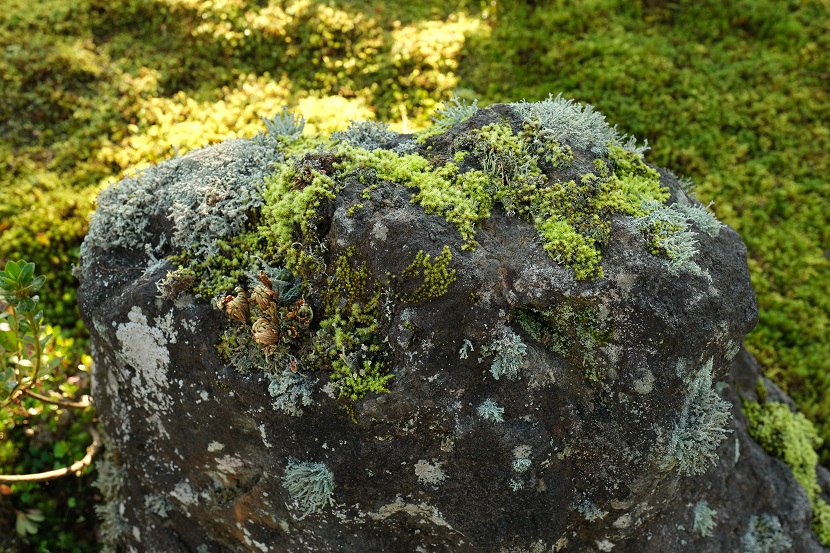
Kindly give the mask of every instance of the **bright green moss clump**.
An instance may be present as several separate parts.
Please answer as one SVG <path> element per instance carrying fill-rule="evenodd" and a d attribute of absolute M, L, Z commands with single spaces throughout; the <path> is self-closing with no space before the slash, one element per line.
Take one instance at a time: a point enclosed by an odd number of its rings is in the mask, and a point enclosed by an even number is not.
<path fill-rule="evenodd" d="M 355 268 L 350 260 L 354 253 L 352 249 L 348 249 L 334 264 L 334 271 L 323 294 L 323 312 L 319 328 L 312 340 L 313 351 L 304 358 L 309 366 L 325 366 L 330 368 L 332 382 L 340 398 L 352 401 L 360 400 L 369 392 L 383 393 L 388 391 L 387 384 L 393 377 L 389 372 L 388 349 L 382 343 L 380 329 L 381 315 L 380 311 L 381 293 L 380 285 L 369 276 L 365 263 Z"/>
<path fill-rule="evenodd" d="M 820 541 L 826 545 L 830 545 L 830 506 L 820 497 L 821 489 L 817 481 L 816 468 L 818 461 L 817 449 L 822 442 L 811 422 L 800 413 L 793 413 L 787 404 L 776 402 L 756 402 L 746 401 L 743 405 L 743 410 L 748 420 L 748 429 L 753 438 L 769 453 L 774 455 L 786 463 L 791 469 L 795 478 L 808 494 L 813 511 L 812 527 Z"/>
<path fill-rule="evenodd" d="M 447 270 L 452 257 L 448 246 L 444 246 L 442 253 L 435 258 L 434 262 L 430 262 L 430 255 L 426 254 L 421 249 L 417 254 L 415 260 L 401 273 L 405 276 L 421 278 L 423 282 L 413 291 L 402 295 L 401 299 L 406 302 L 419 302 L 437 298 L 442 296 L 447 292 L 449 285 L 455 281 L 455 270 Z"/>

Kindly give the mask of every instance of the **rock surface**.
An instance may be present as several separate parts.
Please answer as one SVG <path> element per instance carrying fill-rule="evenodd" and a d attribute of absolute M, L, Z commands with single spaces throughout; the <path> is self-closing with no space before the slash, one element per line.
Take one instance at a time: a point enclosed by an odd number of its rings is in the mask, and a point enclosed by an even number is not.
<path fill-rule="evenodd" d="M 106 539 L 123 551 L 280 551 L 490 551 L 497 552 L 590 551 L 641 552 L 746 550 L 751 521 L 774 515 L 793 551 L 823 551 L 810 530 L 810 502 L 786 465 L 766 454 L 749 436 L 739 397 L 754 399 L 759 368 L 739 345 L 758 317 L 741 240 L 731 228 L 690 220 L 671 228 L 694 239 L 696 254 L 684 265 L 672 264 L 669 247 L 655 239 L 655 229 L 672 221 L 622 213 L 608 214 L 606 234 L 599 237 L 602 272 L 579 278 L 580 261 L 560 248 L 549 248 L 537 222 L 505 199 L 475 224 L 474 243 L 462 237 L 448 210 L 430 210 L 410 200 L 420 189 L 386 179 L 378 168 L 340 164 L 354 154 L 331 145 L 288 160 L 288 139 L 261 136 L 251 141 L 231 141 L 177 158 L 123 182 L 103 195 L 81 256 L 79 302 L 94 345 L 94 396 L 110 445 L 100 484 L 110 503 L 104 510 Z M 314 208 L 313 225 L 293 235 L 313 262 L 294 261 L 294 274 L 303 276 L 301 299 L 315 314 L 307 326 L 289 326 L 301 307 L 279 298 L 280 340 L 257 333 L 254 297 L 238 321 L 231 320 L 233 292 L 224 301 L 195 296 L 190 276 L 172 287 L 170 254 L 215 252 L 229 237 L 268 226 L 261 208 L 273 201 L 262 178 L 291 165 L 294 191 L 331 179 L 336 191 Z M 341 144 L 426 157 L 434 168 L 455 159 L 461 173 L 482 169 L 491 180 L 497 172 L 474 142 L 467 157 L 457 155 L 487 125 L 507 125 L 516 136 L 526 129 L 532 104 L 483 108 L 421 144 L 372 125 L 339 136 Z M 559 132 L 541 148 L 569 146 L 574 159 L 560 163 L 539 156 L 540 187 L 602 173 L 598 158 L 617 172 L 622 164 L 604 145 L 538 117 L 541 129 Z M 234 327 L 259 337 L 240 341 L 263 366 L 242 372 L 220 357 L 215 346 Z M 239 284 L 251 296 L 259 270 L 285 265 L 286 253 L 268 242 Z M 665 206 L 701 209 L 670 172 L 659 171 L 659 184 L 671 193 Z M 702 500 L 713 510 L 711 532 L 695 530 L 695 509 Z M 349 303 L 359 304 L 369 323 L 348 323 Z M 363 372 L 384 369 L 367 394 Z M 623 140 L 606 125 L 607 142 Z M 339 331 L 356 333 L 351 339 L 330 338 Z"/>

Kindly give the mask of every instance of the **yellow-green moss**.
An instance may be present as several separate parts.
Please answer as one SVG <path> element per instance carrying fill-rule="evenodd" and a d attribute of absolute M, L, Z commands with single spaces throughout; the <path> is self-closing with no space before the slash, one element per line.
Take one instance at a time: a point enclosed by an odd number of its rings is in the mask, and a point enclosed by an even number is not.
<path fill-rule="evenodd" d="M 311 271 L 320 268 L 321 261 L 317 256 L 316 241 L 312 235 L 313 227 L 318 220 L 317 210 L 324 198 L 335 199 L 337 191 L 334 180 L 319 170 L 308 168 L 299 173 L 292 162 L 278 165 L 274 173 L 266 179 L 266 188 L 264 193 L 265 205 L 262 210 L 264 223 L 260 230 L 267 238 L 271 246 L 293 272 L 305 276 Z"/>
<path fill-rule="evenodd" d="M 226 240 L 216 241 L 217 251 L 202 258 L 193 256 L 190 252 L 185 251 L 170 258 L 179 268 L 173 275 L 175 279 L 193 279 L 193 291 L 208 301 L 231 292 L 238 285 L 243 282 L 245 274 L 255 262 L 257 257 L 265 255 L 266 241 L 261 233 L 254 231 L 241 234 Z"/>
<path fill-rule="evenodd" d="M 830 506 L 820 497 L 821 489 L 817 481 L 816 468 L 818 461 L 817 449 L 822 442 L 812 423 L 801 414 L 792 412 L 787 404 L 776 402 L 760 402 L 744 401 L 743 409 L 748 421 L 748 430 L 751 436 L 769 453 L 784 461 L 791 469 L 796 480 L 805 490 L 810 500 L 813 512 L 812 528 L 821 542 L 830 546 Z"/>
<path fill-rule="evenodd" d="M 452 259 L 452 255 L 448 246 L 444 246 L 442 253 L 435 258 L 434 262 L 430 262 L 430 256 L 420 249 L 415 259 L 402 273 L 403 275 L 423 279 L 422 283 L 413 291 L 402 295 L 402 301 L 415 303 L 441 297 L 446 293 L 450 284 L 455 281 L 456 270 L 448 270 L 449 263 Z"/>
<path fill-rule="evenodd" d="M 352 267 L 353 248 L 348 248 L 334 263 L 333 274 L 322 297 L 324 310 L 320 323 L 320 328 L 312 339 L 312 351 L 306 358 L 306 362 L 311 366 L 328 368 L 331 372 L 331 378 L 340 399 L 355 401 L 362 399 L 369 392 L 388 392 L 387 384 L 394 377 L 389 372 L 388 349 L 383 347 L 380 336 L 380 310 L 381 286 L 369 276 L 365 263 L 357 267 Z"/>
<path fill-rule="evenodd" d="M 614 146 L 609 150 L 613 173 L 602 159 L 595 160 L 596 172 L 584 175 L 579 181 L 550 182 L 538 166 L 543 161 L 557 167 L 569 164 L 574 159 L 569 147 L 561 145 L 531 121 L 516 135 L 508 124 L 492 124 L 477 130 L 459 141 L 459 147 L 468 148 L 490 180 L 478 199 L 489 210 L 492 201 L 501 203 L 508 214 L 515 214 L 535 225 L 541 237 L 545 250 L 555 259 L 573 268 L 577 280 L 601 276 L 601 249 L 609 237 L 611 216 L 617 213 L 634 216 L 643 215 L 642 201 L 649 198 L 663 203 L 668 197 L 668 191 L 660 187 L 659 174 L 644 163 L 639 155 Z"/>

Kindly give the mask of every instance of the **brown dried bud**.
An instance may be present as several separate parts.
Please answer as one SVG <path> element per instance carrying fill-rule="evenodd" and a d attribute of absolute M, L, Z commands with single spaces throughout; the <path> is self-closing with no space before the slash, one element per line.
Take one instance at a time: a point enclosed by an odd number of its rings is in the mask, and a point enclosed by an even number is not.
<path fill-rule="evenodd" d="M 284 329 L 286 338 L 293 340 L 299 336 L 299 332 L 297 328 L 293 325 L 286 325 L 285 329 Z"/>
<path fill-rule="evenodd" d="M 253 299 L 261 311 L 266 312 L 272 304 L 278 304 L 278 296 L 273 291 L 262 286 L 256 286 L 251 294 L 251 299 Z"/>
<path fill-rule="evenodd" d="M 262 317 L 255 321 L 252 327 L 252 333 L 255 342 L 267 346 L 274 346 L 279 344 L 280 340 L 280 335 L 279 328 L 271 321 Z"/>
<path fill-rule="evenodd" d="M 249 322 L 250 314 L 249 303 L 247 294 L 240 286 L 235 289 L 237 293 L 236 297 L 231 296 L 227 296 L 221 299 L 219 303 L 220 307 L 224 308 L 229 317 L 234 320 L 245 323 Z"/>
<path fill-rule="evenodd" d="M 259 279 L 266 288 L 270 290 L 274 290 L 273 289 L 272 281 L 271 281 L 263 270 L 260 271 Z"/>

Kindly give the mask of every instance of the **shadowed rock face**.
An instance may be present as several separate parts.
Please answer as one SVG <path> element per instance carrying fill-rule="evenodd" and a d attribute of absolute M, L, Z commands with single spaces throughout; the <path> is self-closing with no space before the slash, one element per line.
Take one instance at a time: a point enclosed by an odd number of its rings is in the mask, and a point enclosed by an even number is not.
<path fill-rule="evenodd" d="M 739 551 L 752 516 L 776 515 L 796 551 L 821 551 L 811 534 L 809 501 L 784 464 L 771 458 L 748 436 L 737 393 L 753 398 L 758 367 L 739 347 L 757 317 L 742 241 L 728 226 L 711 235 L 690 222 L 688 229 L 697 241 L 694 270 L 672 269 L 634 217 L 621 213 L 610 216 L 602 250 L 602 276 L 577 280 L 574 269 L 551 258 L 531 218 L 510 214 L 498 203 L 477 226 L 472 250 L 453 223 L 411 201 L 414 189 L 379 177 L 367 199 L 359 182 L 362 168 L 341 175 L 336 164 L 346 153 L 316 151 L 291 162 L 324 173 L 338 185 L 335 197 L 321 201 L 315 213 L 318 270 L 304 272 L 304 298 L 315 314 L 308 330 L 267 359 L 299 359 L 295 397 L 272 365 L 242 374 L 221 360 L 214 345 L 233 323 L 225 313 L 189 292 L 160 295 L 157 283 L 176 267 L 158 260 L 189 247 L 202 251 L 211 240 L 254 228 L 264 201 L 262 178 L 285 161 L 277 142 L 260 137 L 251 141 L 230 141 L 165 163 L 103 197 L 81 257 L 79 303 L 93 342 L 95 400 L 110 444 L 109 508 L 105 528 L 112 543 L 134 551 L 487 551 L 522 552 L 563 551 Z M 371 392 L 356 400 L 342 396 L 343 380 L 331 380 L 331 361 L 309 352 L 318 336 L 336 278 L 333 268 L 346 255 L 352 269 L 365 268 L 363 295 L 380 292 L 373 339 L 383 352 L 342 351 L 347 360 L 384 355 L 389 370 L 388 393 Z M 422 145 L 387 133 L 385 147 L 418 153 L 441 166 L 482 127 L 496 123 L 521 131 L 523 117 L 515 105 L 486 108 Z M 579 179 L 609 154 L 573 146 L 573 160 L 560 166 L 539 161 L 546 183 Z M 427 277 L 409 272 L 420 251 L 435 260 L 446 248 L 451 255 L 446 292 L 417 296 Z M 187 192 L 204 217 L 182 216 L 180 197 L 191 178 L 214 197 L 203 203 Z M 671 173 L 659 171 L 660 185 L 670 191 L 669 206 L 696 206 Z M 694 531 L 694 506 L 703 499 L 716 512 L 711 537 Z M 218 165 L 235 186 L 204 185 Z M 114 240 L 125 218 L 141 215 L 141 224 L 131 219 L 129 240 Z M 483 168 L 473 154 L 458 164 L 461 172 Z M 235 197 L 251 204 L 249 211 L 229 208 Z M 292 413 L 276 404 L 288 398 L 299 402 Z M 197 221 L 203 222 L 198 241 L 186 233 Z M 268 264 L 283 263 L 274 248 Z M 210 212 L 211 202 L 227 211 Z M 130 190 L 152 189 L 144 197 Z M 133 200 L 125 213 L 118 204 Z"/>

